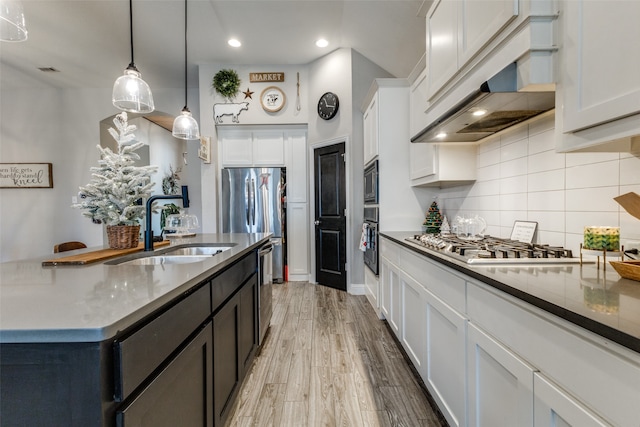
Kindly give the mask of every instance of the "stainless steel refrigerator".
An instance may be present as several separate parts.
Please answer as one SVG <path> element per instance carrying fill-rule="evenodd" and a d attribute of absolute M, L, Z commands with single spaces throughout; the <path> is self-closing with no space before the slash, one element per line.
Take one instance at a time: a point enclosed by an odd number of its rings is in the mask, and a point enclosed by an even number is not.
<path fill-rule="evenodd" d="M 273 283 L 281 283 L 284 279 L 284 249 L 285 211 L 283 207 L 286 174 L 284 169 L 278 168 L 224 168 L 222 172 L 222 196 L 221 200 L 222 222 L 222 232 L 227 233 L 273 233 L 272 243 L 273 247 L 272 258 L 273 263 L 272 270 Z"/>

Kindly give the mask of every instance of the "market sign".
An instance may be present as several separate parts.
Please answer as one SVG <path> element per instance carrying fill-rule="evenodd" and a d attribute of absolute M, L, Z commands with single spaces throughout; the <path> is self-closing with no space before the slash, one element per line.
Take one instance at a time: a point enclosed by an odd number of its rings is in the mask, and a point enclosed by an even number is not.
<path fill-rule="evenodd" d="M 254 73 L 249 73 L 250 82 L 254 83 L 267 82 L 284 82 L 285 78 L 285 72 L 256 72 Z"/>

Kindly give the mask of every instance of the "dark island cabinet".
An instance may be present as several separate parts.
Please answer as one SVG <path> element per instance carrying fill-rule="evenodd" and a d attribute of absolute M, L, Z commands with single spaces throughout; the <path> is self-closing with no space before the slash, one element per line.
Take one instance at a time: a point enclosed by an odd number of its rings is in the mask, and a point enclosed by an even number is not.
<path fill-rule="evenodd" d="M 255 356 L 258 333 L 258 296 L 257 251 L 251 250 L 238 260 L 192 287 L 157 311 L 108 340 L 96 343 L 33 343 L 0 345 L 0 426 L 129 427 L 197 426 L 208 427 L 222 427 L 232 407 L 241 383 Z"/>
<path fill-rule="evenodd" d="M 117 413 L 117 427 L 169 427 L 184 426 L 213 427 L 213 388 L 210 370 L 212 363 L 212 327 L 210 321 L 188 344 L 131 402 L 126 404 Z"/>
<path fill-rule="evenodd" d="M 257 303 L 258 279 L 256 274 L 250 277 L 242 288 L 213 318 L 213 337 L 214 345 L 213 364 L 214 386 L 214 417 L 216 426 L 223 426 L 232 407 L 243 379 L 253 359 L 257 345 Z"/>

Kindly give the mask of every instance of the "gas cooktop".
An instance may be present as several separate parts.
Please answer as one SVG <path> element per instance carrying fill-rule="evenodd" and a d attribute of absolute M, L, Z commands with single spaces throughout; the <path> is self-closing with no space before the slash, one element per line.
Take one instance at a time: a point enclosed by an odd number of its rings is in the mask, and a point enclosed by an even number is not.
<path fill-rule="evenodd" d="M 567 264 L 580 263 L 580 257 L 574 257 L 571 250 L 561 247 L 539 244 L 531 244 L 514 240 L 485 236 L 478 240 L 468 240 L 459 238 L 455 235 L 423 234 L 404 239 L 410 242 L 430 249 L 469 264 Z"/>

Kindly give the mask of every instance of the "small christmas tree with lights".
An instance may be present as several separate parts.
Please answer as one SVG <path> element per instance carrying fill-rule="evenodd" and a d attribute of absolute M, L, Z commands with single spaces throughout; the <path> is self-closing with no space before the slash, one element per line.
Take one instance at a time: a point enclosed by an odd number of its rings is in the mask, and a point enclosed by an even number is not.
<path fill-rule="evenodd" d="M 423 225 L 426 233 L 431 234 L 436 234 L 440 232 L 440 228 L 443 219 L 436 201 L 434 201 L 429 208 Z"/>

